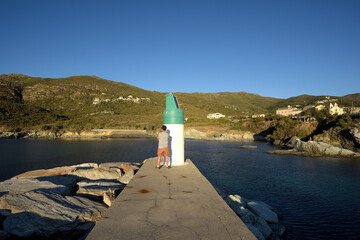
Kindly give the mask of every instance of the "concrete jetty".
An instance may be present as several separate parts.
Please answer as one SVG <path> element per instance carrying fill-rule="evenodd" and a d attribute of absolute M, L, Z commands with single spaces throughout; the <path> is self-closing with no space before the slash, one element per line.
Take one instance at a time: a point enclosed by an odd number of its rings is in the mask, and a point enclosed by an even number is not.
<path fill-rule="evenodd" d="M 149 158 L 143 165 L 132 180 L 120 194 L 112 205 L 98 222 L 86 239 L 90 240 L 137 239 L 152 239 L 156 240 L 165 239 L 243 239 L 252 240 L 256 238 L 248 229 L 242 221 L 231 209 L 219 195 L 213 187 L 190 160 L 186 160 L 186 165 L 173 167 L 168 169 L 164 166 L 160 169 L 155 169 L 156 163 L 156 158 Z"/>

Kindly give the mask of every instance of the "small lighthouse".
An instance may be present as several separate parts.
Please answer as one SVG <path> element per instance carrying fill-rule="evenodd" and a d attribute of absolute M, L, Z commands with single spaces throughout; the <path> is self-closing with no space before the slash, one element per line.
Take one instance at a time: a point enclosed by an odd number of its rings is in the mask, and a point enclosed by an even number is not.
<path fill-rule="evenodd" d="M 184 156 L 184 112 L 180 108 L 176 97 L 172 93 L 166 94 L 166 109 L 163 113 L 163 122 L 166 127 L 169 134 L 169 139 L 170 161 L 172 166 L 185 165 Z"/>

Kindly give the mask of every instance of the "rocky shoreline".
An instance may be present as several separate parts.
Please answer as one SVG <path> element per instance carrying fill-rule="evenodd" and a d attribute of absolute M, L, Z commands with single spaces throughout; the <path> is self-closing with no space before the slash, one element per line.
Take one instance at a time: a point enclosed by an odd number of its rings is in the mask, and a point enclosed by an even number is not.
<path fill-rule="evenodd" d="M 289 149 L 285 149 L 268 151 L 266 153 L 270 154 L 289 155 L 293 155 L 309 157 L 326 157 L 349 158 L 360 158 L 360 153 L 355 152 L 350 150 L 334 146 L 323 142 L 311 141 L 306 142 L 296 139 L 293 145 L 293 148 Z"/>
<path fill-rule="evenodd" d="M 94 129 L 87 131 L 61 131 L 57 132 L 49 131 L 36 131 L 18 132 L 14 132 L 0 131 L 0 139 L 53 139 L 57 138 L 62 139 L 70 139 L 93 138 L 155 138 L 157 135 L 157 133 L 152 131 L 151 132 L 144 130 L 127 130 L 105 129 Z M 259 135 L 246 131 L 221 131 L 215 130 L 211 131 L 202 131 L 195 128 L 185 128 L 184 135 L 185 139 L 209 140 L 218 141 L 266 141 L 266 137 Z"/>
<path fill-rule="evenodd" d="M 141 165 L 134 163 L 113 162 L 109 163 L 103 163 L 99 165 L 95 163 L 86 163 L 78 165 L 48 169 L 35 170 L 21 174 L 0 183 L 0 239 L 84 239 L 94 226 L 97 219 L 101 218 L 107 209 L 118 195 L 130 181 Z"/>
<path fill-rule="evenodd" d="M 17 132 L 9 132 L 5 131 L 0 133 L 0 139 L 77 139 L 86 138 L 84 139 L 91 138 L 103 138 L 101 139 L 108 138 L 152 138 L 154 134 L 148 133 L 144 130 L 115 130 L 107 129 L 109 130 L 104 129 L 104 131 L 98 131 L 101 129 L 95 129 L 87 131 L 63 131 L 59 132 L 45 131 L 39 131 Z"/>
<path fill-rule="evenodd" d="M 94 130 L 77 132 L 69 131 L 64 131 L 55 133 L 50 131 L 34 131 L 15 133 L 17 132 L 0 132 L 0 139 L 88 139 L 95 138 L 99 139 L 116 138 L 156 138 L 157 133 L 152 131 L 148 132 L 145 130 L 130 130 L 108 129 L 92 129 Z M 310 157 L 318 157 L 322 156 L 329 157 L 354 158 L 360 158 L 360 151 L 356 152 L 326 143 L 319 141 L 304 142 L 294 137 L 284 142 L 279 140 L 270 143 L 274 144 L 286 149 L 267 151 L 268 154 L 291 155 Z M 198 127 L 186 127 L 184 133 L 184 138 L 189 139 L 215 141 L 267 141 L 266 137 L 246 131 L 231 131 L 223 129 L 209 129 Z M 354 137 L 360 146 L 360 132 L 354 133 Z"/>
<path fill-rule="evenodd" d="M 186 128 L 184 133 L 184 137 L 188 139 L 204 140 L 221 141 L 266 141 L 266 138 L 263 136 L 249 132 L 250 131 L 228 131 L 204 130 L 202 131 L 195 128 Z"/>

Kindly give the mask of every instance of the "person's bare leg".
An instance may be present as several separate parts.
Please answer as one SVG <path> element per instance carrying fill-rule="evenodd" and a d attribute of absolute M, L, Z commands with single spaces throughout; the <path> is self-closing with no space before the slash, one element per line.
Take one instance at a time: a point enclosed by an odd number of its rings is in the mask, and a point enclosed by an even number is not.
<path fill-rule="evenodd" d="M 166 166 L 169 167 L 169 158 L 170 157 L 166 156 Z"/>
<path fill-rule="evenodd" d="M 156 167 L 159 168 L 160 166 L 160 158 L 162 157 L 158 156 L 157 165 Z"/>

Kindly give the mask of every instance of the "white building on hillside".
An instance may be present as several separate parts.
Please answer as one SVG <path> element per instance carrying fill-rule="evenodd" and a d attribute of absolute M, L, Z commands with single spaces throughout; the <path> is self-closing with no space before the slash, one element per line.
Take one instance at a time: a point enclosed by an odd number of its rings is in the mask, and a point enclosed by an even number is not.
<path fill-rule="evenodd" d="M 251 118 L 259 118 L 267 116 L 264 114 L 255 114 L 251 116 L 253 117 Z"/>
<path fill-rule="evenodd" d="M 326 109 L 328 109 L 330 114 L 333 115 L 338 114 L 336 115 L 340 115 L 344 114 L 343 108 L 340 108 L 337 103 L 331 103 L 329 102 L 325 104 Z"/>
<path fill-rule="evenodd" d="M 218 119 L 226 116 L 220 113 L 210 113 L 212 114 L 208 114 L 207 117 L 209 119 Z"/>
<path fill-rule="evenodd" d="M 303 111 L 300 109 L 291 107 L 289 104 L 287 108 L 281 108 L 276 110 L 276 115 L 287 116 L 293 116 L 301 113 Z"/>

